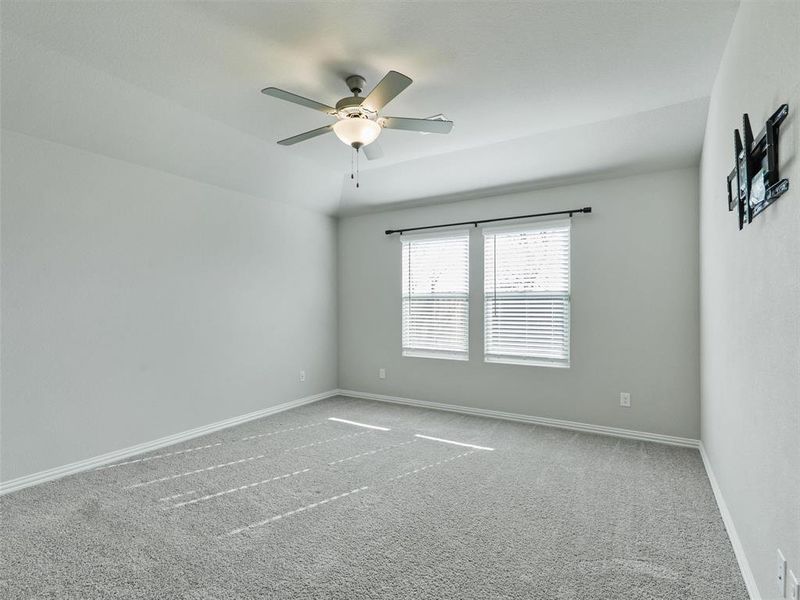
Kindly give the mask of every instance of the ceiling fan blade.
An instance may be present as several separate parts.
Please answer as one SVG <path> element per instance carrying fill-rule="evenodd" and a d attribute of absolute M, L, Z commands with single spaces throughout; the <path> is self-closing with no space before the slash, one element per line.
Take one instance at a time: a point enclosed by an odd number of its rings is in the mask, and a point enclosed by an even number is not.
<path fill-rule="evenodd" d="M 419 132 L 448 134 L 452 129 L 453 125 L 452 121 L 433 119 L 407 118 L 395 117 L 384 117 L 379 120 L 383 127 L 389 129 L 396 129 Z"/>
<path fill-rule="evenodd" d="M 286 101 L 290 102 L 316 110 L 330 114 L 335 114 L 335 108 L 281 89 L 273 87 L 268 87 L 261 90 L 261 93 Z"/>
<path fill-rule="evenodd" d="M 333 130 L 333 126 L 332 124 L 312 130 L 278 141 L 278 144 L 286 146 L 291 145 L 317 137 Z"/>
<path fill-rule="evenodd" d="M 363 147 L 364 154 L 368 160 L 374 160 L 382 158 L 384 155 L 383 151 L 381 147 L 377 141 L 373 141 L 373 142 Z"/>
<path fill-rule="evenodd" d="M 396 71 L 389 71 L 385 77 L 381 80 L 369 94 L 361 104 L 370 110 L 375 112 L 379 111 L 411 84 L 412 80 L 408 77 Z"/>

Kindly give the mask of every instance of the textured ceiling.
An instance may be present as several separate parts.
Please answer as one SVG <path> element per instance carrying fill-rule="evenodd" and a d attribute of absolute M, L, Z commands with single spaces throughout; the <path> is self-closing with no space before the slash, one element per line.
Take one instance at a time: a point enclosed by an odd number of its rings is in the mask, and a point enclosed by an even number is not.
<path fill-rule="evenodd" d="M 665 1 L 653 2 L 304 3 L 246 2 L 169 3 L 157 2 L 2 2 L 2 126 L 264 197 L 300 203 L 327 212 L 358 210 L 405 202 L 437 201 L 455 194 L 697 162 L 705 119 L 705 105 L 737 6 L 734 1 Z M 412 76 L 414 84 L 386 108 L 385 114 L 422 117 L 443 113 L 456 124 L 448 137 L 385 130 L 379 139 L 386 157 L 363 165 L 362 188 L 355 191 L 349 181 L 350 153 L 332 134 L 286 149 L 274 141 L 327 123 L 327 116 L 258 94 L 260 88 L 271 84 L 328 103 L 348 94 L 343 77 L 354 72 L 366 76 L 368 89 L 390 68 Z"/>

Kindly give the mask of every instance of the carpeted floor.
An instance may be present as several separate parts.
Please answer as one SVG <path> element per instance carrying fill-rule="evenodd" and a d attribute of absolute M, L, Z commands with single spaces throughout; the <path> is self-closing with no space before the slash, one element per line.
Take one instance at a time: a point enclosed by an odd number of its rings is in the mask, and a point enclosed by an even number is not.
<path fill-rule="evenodd" d="M 106 599 L 110 598 L 187 599 L 500 599 L 584 600 L 635 599 L 745 600 L 747 595 L 699 456 L 694 450 L 347 398 L 334 398 L 262 419 L 132 459 L 1 497 L 2 598 Z M 329 420 L 329 416 L 385 427 L 387 432 Z M 419 437 L 416 433 L 493 449 L 460 446 Z"/>

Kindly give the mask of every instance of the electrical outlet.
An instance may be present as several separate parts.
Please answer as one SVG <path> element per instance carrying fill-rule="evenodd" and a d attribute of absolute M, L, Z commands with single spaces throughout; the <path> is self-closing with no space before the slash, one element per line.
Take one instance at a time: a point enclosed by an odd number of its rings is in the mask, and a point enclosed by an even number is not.
<path fill-rule="evenodd" d="M 631 402 L 630 393 L 629 393 L 624 392 L 620 393 L 620 406 L 625 407 L 629 407 L 631 406 Z"/>
<path fill-rule="evenodd" d="M 305 382 L 306 380 L 306 371 L 304 370 L 300 370 L 299 375 L 299 381 L 301 382 Z"/>
<path fill-rule="evenodd" d="M 380 368 L 379 371 L 379 379 L 386 379 L 386 369 L 384 368 Z"/>
<path fill-rule="evenodd" d="M 789 591 L 789 598 L 792 600 L 800 600 L 800 583 L 795 575 L 793 571 L 790 570 L 788 575 Z"/>
<path fill-rule="evenodd" d="M 777 561 L 776 583 L 779 595 L 779 598 L 785 598 L 786 590 L 786 583 L 787 565 L 786 560 L 780 549 L 778 549 L 777 552 L 778 563 Z"/>

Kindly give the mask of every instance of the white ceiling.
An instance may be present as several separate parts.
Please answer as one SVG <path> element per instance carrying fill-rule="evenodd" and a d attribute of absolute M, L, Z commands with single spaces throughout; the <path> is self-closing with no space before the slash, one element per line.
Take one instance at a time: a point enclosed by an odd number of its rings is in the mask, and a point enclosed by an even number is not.
<path fill-rule="evenodd" d="M 179 3 L 149 2 L 2 2 L 2 126 L 262 197 L 298 203 L 327 212 L 347 212 L 408 202 L 435 202 L 463 194 L 697 163 L 703 134 L 706 102 L 738 4 L 730 1 L 677 1 L 630 2 L 320 3 L 235 2 Z M 326 115 L 260 95 L 259 89 L 271 84 L 330 104 L 349 93 L 342 79 L 353 72 L 365 76 L 370 88 L 391 68 L 413 77 L 415 83 L 385 109 L 384 114 L 423 117 L 443 113 L 456 124 L 448 137 L 387 130 L 379 137 L 386 158 L 362 165 L 362 187 L 355 191 L 349 180 L 350 152 L 332 134 L 291 147 L 277 147 L 274 141 L 330 122 Z"/>

